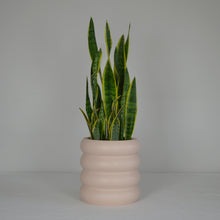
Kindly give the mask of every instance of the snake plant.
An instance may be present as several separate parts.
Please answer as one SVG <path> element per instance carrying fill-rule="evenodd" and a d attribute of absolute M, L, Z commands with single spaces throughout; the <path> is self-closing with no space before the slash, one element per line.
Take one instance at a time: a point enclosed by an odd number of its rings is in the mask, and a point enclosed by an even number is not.
<path fill-rule="evenodd" d="M 102 55 L 102 50 L 98 48 L 95 35 L 95 31 L 93 19 L 91 17 L 88 30 L 88 44 L 91 61 L 91 66 L 90 77 L 86 79 L 86 114 L 80 107 L 80 109 L 85 119 L 89 129 L 91 139 L 100 140 L 130 140 L 134 129 L 137 110 L 136 85 L 136 81 L 135 76 L 131 83 L 127 66 L 127 62 L 129 47 L 129 42 L 130 24 L 127 37 L 125 41 L 124 35 L 121 36 L 114 51 L 114 65 L 112 69 L 110 58 L 110 55 L 112 47 L 112 41 L 111 34 L 108 22 L 106 22 L 105 31 L 105 38 L 107 53 L 107 60 L 104 68 L 103 75 L 100 66 Z M 89 80 L 90 80 L 92 95 L 92 102 L 90 101 L 89 90 Z M 100 78 L 101 85 L 98 84 L 98 75 Z"/>

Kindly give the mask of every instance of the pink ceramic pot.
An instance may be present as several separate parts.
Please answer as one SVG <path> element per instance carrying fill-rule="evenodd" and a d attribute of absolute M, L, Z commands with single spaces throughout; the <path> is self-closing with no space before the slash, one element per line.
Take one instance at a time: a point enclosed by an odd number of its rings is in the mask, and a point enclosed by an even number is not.
<path fill-rule="evenodd" d="M 84 138 L 81 143 L 81 149 L 83 153 L 81 160 L 81 165 L 83 168 L 80 179 L 81 179 L 82 185 L 80 192 L 81 198 L 84 201 L 91 204 L 105 206 L 118 206 L 132 203 L 138 200 L 140 193 L 138 186 L 140 176 L 138 169 L 140 161 L 137 152 L 139 151 L 140 145 L 137 139 L 121 141 L 112 141 L 92 140 L 88 138 Z"/>

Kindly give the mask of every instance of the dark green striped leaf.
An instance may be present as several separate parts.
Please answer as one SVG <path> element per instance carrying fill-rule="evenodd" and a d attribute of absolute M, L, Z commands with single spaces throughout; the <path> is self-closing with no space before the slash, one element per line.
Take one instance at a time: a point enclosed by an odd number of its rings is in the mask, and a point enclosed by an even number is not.
<path fill-rule="evenodd" d="M 126 61 L 127 61 L 129 49 L 129 41 L 130 27 L 132 25 L 129 24 L 128 34 L 125 44 L 125 55 Z"/>
<path fill-rule="evenodd" d="M 99 120 L 103 119 L 105 117 L 104 113 L 104 109 L 103 102 L 101 102 L 101 105 L 99 113 Z"/>
<path fill-rule="evenodd" d="M 102 85 L 103 101 L 105 114 L 107 118 L 108 119 L 111 113 L 111 109 L 113 100 L 116 98 L 116 93 L 117 95 L 116 89 L 116 85 L 112 70 L 110 63 L 110 61 L 108 60 L 105 67 L 103 75 Z"/>
<path fill-rule="evenodd" d="M 114 118 L 117 114 L 118 108 L 118 101 L 121 97 L 122 96 L 118 96 L 117 98 L 113 100 L 112 107 L 112 111 Z"/>
<path fill-rule="evenodd" d="M 93 19 L 91 17 L 88 30 L 88 44 L 90 56 L 92 61 L 95 59 L 96 54 L 98 50 L 97 44 L 96 41 L 95 32 Z"/>
<path fill-rule="evenodd" d="M 88 117 L 89 121 L 91 121 L 91 117 L 92 111 L 91 104 L 89 96 L 88 85 L 88 78 L 86 78 L 86 110 Z"/>
<path fill-rule="evenodd" d="M 110 55 L 111 48 L 112 46 L 112 42 L 110 30 L 108 22 L 106 22 L 105 35 L 105 37 L 106 45 L 108 58 Z"/>
<path fill-rule="evenodd" d="M 93 98 L 93 104 L 94 106 L 94 101 L 96 97 L 97 93 L 96 95 L 98 85 L 97 80 L 97 75 L 99 71 L 100 67 L 100 65 L 102 54 L 102 50 L 100 49 L 96 55 L 95 58 L 92 63 L 91 70 L 91 83 Z"/>
<path fill-rule="evenodd" d="M 91 70 L 91 75 L 92 75 L 97 72 L 98 74 L 99 70 L 101 61 L 102 53 L 101 47 L 98 52 L 96 54 L 94 59 L 92 63 Z"/>
<path fill-rule="evenodd" d="M 126 68 L 125 50 L 124 45 L 125 47 L 124 42 L 124 36 L 123 34 L 119 41 L 117 47 L 117 54 L 115 59 L 116 61 L 116 70 L 118 74 L 119 80 L 118 94 L 119 96 L 122 95 L 122 92 L 124 80 L 124 76 Z"/>
<path fill-rule="evenodd" d="M 109 117 L 108 116 L 107 125 L 107 130 L 109 135 L 111 132 L 111 128 L 110 130 L 112 122 L 114 118 L 113 117 L 113 113 L 112 111 Z M 110 137 L 110 135 L 107 136 Z"/>
<path fill-rule="evenodd" d="M 108 127 L 109 137 L 111 137 L 113 123 L 116 119 L 120 119 L 122 110 L 124 109 L 124 106 L 122 106 L 118 112 L 116 113 L 118 114 L 114 114 L 112 111 L 111 114 L 108 120 Z M 118 137 L 119 139 L 119 136 Z"/>
<path fill-rule="evenodd" d="M 105 140 L 106 138 L 106 131 L 105 126 L 106 122 L 105 124 L 105 118 L 103 118 L 99 121 L 99 125 L 100 137 L 101 140 Z"/>
<path fill-rule="evenodd" d="M 130 84 L 130 80 L 129 73 L 127 69 L 126 67 L 126 69 L 124 79 L 123 89 L 121 101 L 121 106 L 125 106 L 128 92 Z M 125 107 L 122 111 L 121 115 L 120 128 L 120 140 L 123 140 L 124 136 L 125 120 Z"/>
<path fill-rule="evenodd" d="M 99 85 L 97 83 L 97 91 L 95 101 L 95 103 L 94 103 L 96 107 L 96 110 L 99 111 L 101 107 L 102 98 L 101 97 L 101 90 Z"/>
<path fill-rule="evenodd" d="M 116 83 L 117 87 L 118 85 L 119 81 L 118 77 L 119 78 L 117 71 L 117 67 L 116 69 L 117 63 L 117 47 L 115 47 L 114 56 L 114 76 Z"/>
<path fill-rule="evenodd" d="M 104 107 L 102 102 L 101 105 L 99 113 L 99 127 L 101 138 L 101 139 L 105 139 L 105 122 Z"/>
<path fill-rule="evenodd" d="M 118 118 L 115 118 L 112 123 L 111 130 L 111 138 L 109 139 L 114 140 L 119 140 L 119 136 L 120 126 L 120 122 Z"/>
<path fill-rule="evenodd" d="M 125 109 L 125 139 L 127 140 L 131 139 L 131 138 L 133 131 L 135 123 L 137 110 L 137 106 L 136 89 L 136 79 L 134 78 L 129 88 L 126 102 Z"/>

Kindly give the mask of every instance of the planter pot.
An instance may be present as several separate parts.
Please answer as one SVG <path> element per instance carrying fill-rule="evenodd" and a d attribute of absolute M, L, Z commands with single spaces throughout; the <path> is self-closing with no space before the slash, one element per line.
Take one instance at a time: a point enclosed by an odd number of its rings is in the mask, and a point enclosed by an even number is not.
<path fill-rule="evenodd" d="M 140 161 L 137 152 L 139 151 L 140 145 L 137 139 L 121 141 L 112 141 L 92 140 L 88 138 L 84 138 L 82 141 L 80 146 L 83 153 L 80 163 L 83 169 L 80 177 L 82 184 L 80 191 L 81 199 L 85 202 L 91 204 L 105 206 L 117 206 L 130 204 L 138 200 L 140 193 L 138 186 L 140 176 L 138 169 Z"/>

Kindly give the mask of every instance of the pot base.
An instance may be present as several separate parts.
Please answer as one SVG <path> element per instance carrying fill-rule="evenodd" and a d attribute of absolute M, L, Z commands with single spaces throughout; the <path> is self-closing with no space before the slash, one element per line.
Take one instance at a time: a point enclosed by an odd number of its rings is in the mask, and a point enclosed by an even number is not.
<path fill-rule="evenodd" d="M 139 188 L 136 186 L 127 188 L 115 189 L 106 189 L 96 188 L 88 186 L 83 185 L 80 190 L 80 195 L 82 200 L 87 203 L 100 206 L 118 206 L 127 205 L 135 202 L 139 199 L 140 193 Z"/>

